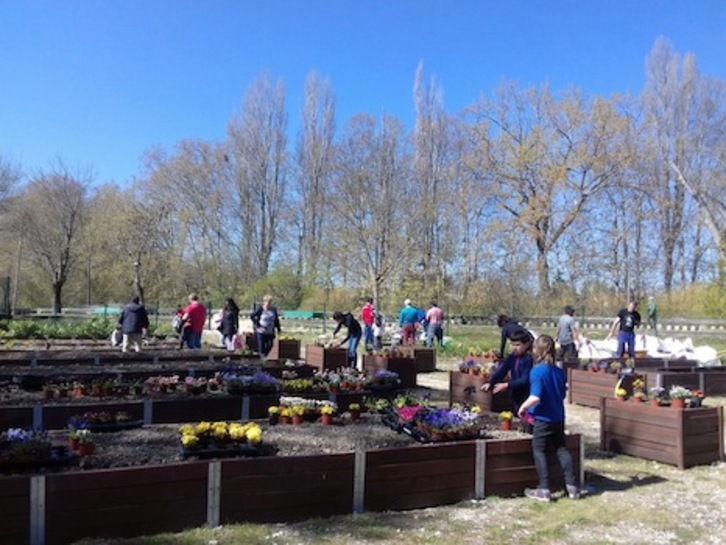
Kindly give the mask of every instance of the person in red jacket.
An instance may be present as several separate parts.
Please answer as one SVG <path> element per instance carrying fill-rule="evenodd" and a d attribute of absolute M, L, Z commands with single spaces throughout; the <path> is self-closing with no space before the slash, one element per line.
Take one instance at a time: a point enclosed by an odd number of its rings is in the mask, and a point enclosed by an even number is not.
<path fill-rule="evenodd" d="M 206 308 L 199 301 L 199 297 L 195 292 L 189 295 L 189 305 L 185 308 L 182 318 L 187 329 L 186 338 L 188 347 L 193 349 L 197 348 L 201 348 L 201 342 L 202 334 L 206 320 Z"/>
<path fill-rule="evenodd" d="M 361 318 L 364 325 L 364 329 L 363 333 L 364 339 L 364 345 L 366 349 L 374 347 L 374 342 L 373 327 L 375 319 L 375 308 L 373 305 L 373 299 L 369 297 L 366 302 L 361 311 Z"/>

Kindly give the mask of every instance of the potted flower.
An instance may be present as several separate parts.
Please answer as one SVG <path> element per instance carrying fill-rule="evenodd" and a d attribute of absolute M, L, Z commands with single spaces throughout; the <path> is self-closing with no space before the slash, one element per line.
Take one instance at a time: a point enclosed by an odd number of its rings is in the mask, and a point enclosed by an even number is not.
<path fill-rule="evenodd" d="M 356 403 L 350 403 L 348 407 L 349 412 L 351 421 L 356 421 L 359 419 L 360 415 L 360 404 Z"/>
<path fill-rule="evenodd" d="M 303 422 L 303 418 L 305 413 L 305 406 L 296 405 L 291 408 L 291 416 L 293 425 L 299 425 Z"/>
<path fill-rule="evenodd" d="M 694 396 L 690 389 L 678 385 L 674 385 L 669 392 L 669 396 L 671 399 L 671 408 L 681 409 L 685 408 L 685 400 Z"/>
<path fill-rule="evenodd" d="M 618 400 L 623 401 L 625 400 L 627 396 L 627 392 L 624 388 L 620 387 L 617 387 L 615 391 L 615 395 Z"/>
<path fill-rule="evenodd" d="M 50 384 L 45 384 L 43 387 L 43 396 L 45 400 L 53 399 L 55 396 L 55 392 L 56 390 L 54 385 Z"/>
<path fill-rule="evenodd" d="M 513 414 L 511 411 L 504 411 L 499 414 L 500 424 L 500 428 L 505 431 L 511 431 L 512 428 Z"/>
<path fill-rule="evenodd" d="M 616 361 L 612 361 L 609 365 L 609 372 L 613 374 L 619 374 L 623 367 L 623 365 L 620 361 L 614 360 Z"/>
<path fill-rule="evenodd" d="M 652 406 L 661 406 L 666 398 L 666 390 L 662 387 L 652 387 L 649 392 Z"/>
<path fill-rule="evenodd" d="M 635 403 L 641 403 L 647 400 L 647 396 L 645 392 L 645 383 L 642 378 L 638 377 L 632 382 L 633 394 L 632 401 Z"/>
<path fill-rule="evenodd" d="M 320 408 L 321 420 L 322 425 L 331 425 L 332 421 L 335 410 L 332 405 L 325 405 Z"/>
<path fill-rule="evenodd" d="M 647 395 L 644 391 L 640 390 L 636 391 L 634 391 L 632 398 L 632 402 L 635 403 L 644 403 L 648 399 Z"/>
<path fill-rule="evenodd" d="M 77 441 L 78 447 L 77 449 L 80 456 L 87 456 L 92 455 L 95 451 L 95 447 L 90 430 L 86 429 L 77 430 Z"/>
<path fill-rule="evenodd" d="M 692 391 L 693 396 L 689 398 L 689 407 L 693 408 L 702 407 L 702 402 L 705 397 L 705 393 L 699 389 L 697 389 Z"/>
<path fill-rule="evenodd" d="M 280 415 L 280 411 L 279 407 L 275 406 L 269 406 L 268 409 L 268 419 L 270 425 L 276 425 L 279 423 Z"/>
<path fill-rule="evenodd" d="M 279 424 L 290 424 L 292 415 L 291 409 L 288 407 L 281 407 L 279 411 Z"/>
<path fill-rule="evenodd" d="M 85 388 L 83 383 L 79 381 L 74 381 L 73 385 L 72 394 L 73 398 L 82 398 L 85 392 Z"/>

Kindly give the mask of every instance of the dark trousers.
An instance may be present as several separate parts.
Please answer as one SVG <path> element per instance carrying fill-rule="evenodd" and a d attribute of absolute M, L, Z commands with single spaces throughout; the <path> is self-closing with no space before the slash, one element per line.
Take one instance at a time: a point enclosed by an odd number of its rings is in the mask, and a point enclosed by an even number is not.
<path fill-rule="evenodd" d="M 568 344 L 561 345 L 560 350 L 560 357 L 561 361 L 578 361 L 578 351 L 575 343 L 570 343 Z"/>
<path fill-rule="evenodd" d="M 272 348 L 274 338 L 274 334 L 268 334 L 256 332 L 256 337 L 258 352 L 263 356 L 267 356 Z"/>
<path fill-rule="evenodd" d="M 566 485 L 574 486 L 578 485 L 574 474 L 572 457 L 566 447 L 566 442 L 564 430 L 564 422 L 553 423 L 540 421 L 535 421 L 534 425 L 532 445 L 535 465 L 539 480 L 539 489 L 549 489 L 549 477 L 548 454 L 555 452 L 563 471 Z"/>

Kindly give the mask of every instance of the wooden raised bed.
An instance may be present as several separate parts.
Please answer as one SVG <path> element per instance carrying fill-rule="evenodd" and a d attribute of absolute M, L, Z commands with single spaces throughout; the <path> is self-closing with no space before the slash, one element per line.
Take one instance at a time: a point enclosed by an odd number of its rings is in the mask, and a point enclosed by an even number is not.
<path fill-rule="evenodd" d="M 348 366 L 348 357 L 346 348 L 327 348 L 316 345 L 306 345 L 306 355 L 305 360 L 307 364 L 321 370 L 334 370 Z"/>
<path fill-rule="evenodd" d="M 616 387 L 622 376 L 616 374 L 596 372 L 576 369 L 568 369 L 568 402 L 595 408 L 600 408 L 600 400 L 603 398 L 614 398 Z M 628 396 L 632 395 L 632 383 L 638 375 L 630 373 L 623 376 L 621 387 L 626 390 Z"/>
<path fill-rule="evenodd" d="M 406 509 L 438 506 L 491 495 L 520 495 L 525 487 L 537 485 L 537 479 L 531 452 L 531 439 L 481 440 L 449 444 L 373 450 L 351 453 L 311 456 L 187 462 L 175 464 L 22 477 L 0 477 L 0 543 L 28 543 L 33 528 L 34 544 L 65 545 L 84 538 L 127 537 L 177 531 L 196 526 L 248 522 L 276 522 L 372 510 Z M 570 436 L 567 441 L 577 471 L 582 476 L 581 464 L 582 442 L 580 436 Z M 562 483 L 556 461 L 551 460 L 553 484 Z M 31 478 L 36 480 L 36 494 L 31 494 Z"/>
<path fill-rule="evenodd" d="M 417 373 L 426 373 L 436 371 L 436 350 L 433 348 L 423 348 L 408 346 L 397 347 L 397 351 L 403 356 L 415 359 L 415 369 Z"/>
<path fill-rule="evenodd" d="M 700 389 L 708 396 L 726 394 L 726 367 L 715 367 L 717 368 L 666 369 L 648 370 L 642 373 L 644 375 L 647 387 L 650 388 L 659 386 L 668 389 L 675 385 L 679 385 L 692 389 Z"/>
<path fill-rule="evenodd" d="M 674 465 L 682 469 L 723 460 L 723 418 L 722 407 L 684 409 L 676 409 L 669 407 L 655 407 L 648 404 L 636 404 L 603 397 L 601 401 L 601 450 L 607 450 Z"/>
<path fill-rule="evenodd" d="M 289 339 L 281 340 L 276 337 L 273 341 L 272 349 L 271 350 L 267 357 L 271 360 L 281 360 L 285 359 L 296 360 L 300 360 L 300 341 L 296 339 Z"/>
<path fill-rule="evenodd" d="M 30 476 L 18 476 L 14 477 L 0 478 L 0 543 L 7 544 L 22 544 L 29 543 L 30 537 Z"/>
<path fill-rule="evenodd" d="M 512 411 L 513 405 L 511 397 L 511 393 L 507 390 L 494 395 L 491 391 L 485 392 L 480 389 L 483 384 L 488 381 L 486 377 L 479 375 L 472 375 L 458 371 L 450 371 L 449 376 L 449 404 L 452 405 L 458 403 L 470 406 L 476 405 L 485 411 L 493 412 Z"/>
<path fill-rule="evenodd" d="M 415 361 L 411 358 L 405 357 L 391 357 L 367 354 L 363 356 L 363 369 L 367 376 L 373 376 L 377 371 L 384 370 L 388 370 L 398 374 L 403 388 L 412 388 L 417 386 Z"/>

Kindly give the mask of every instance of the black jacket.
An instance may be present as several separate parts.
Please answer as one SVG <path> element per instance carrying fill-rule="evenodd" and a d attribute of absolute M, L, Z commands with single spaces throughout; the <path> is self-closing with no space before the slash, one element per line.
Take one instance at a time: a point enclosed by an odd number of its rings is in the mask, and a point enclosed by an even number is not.
<path fill-rule="evenodd" d="M 121 326 L 122 333 L 127 334 L 142 333 L 142 330 L 149 327 L 149 321 L 147 311 L 143 305 L 136 303 L 130 303 L 124 307 L 118 321 Z"/>
<path fill-rule="evenodd" d="M 347 328 L 348 334 L 345 338 L 341 343 L 342 344 L 348 341 L 348 339 L 352 337 L 356 337 L 360 338 L 362 335 L 362 330 L 359 322 L 355 319 L 351 313 L 347 313 L 343 315 L 343 321 L 339 323 L 333 334 L 333 335 L 337 334 L 343 325 Z"/>

